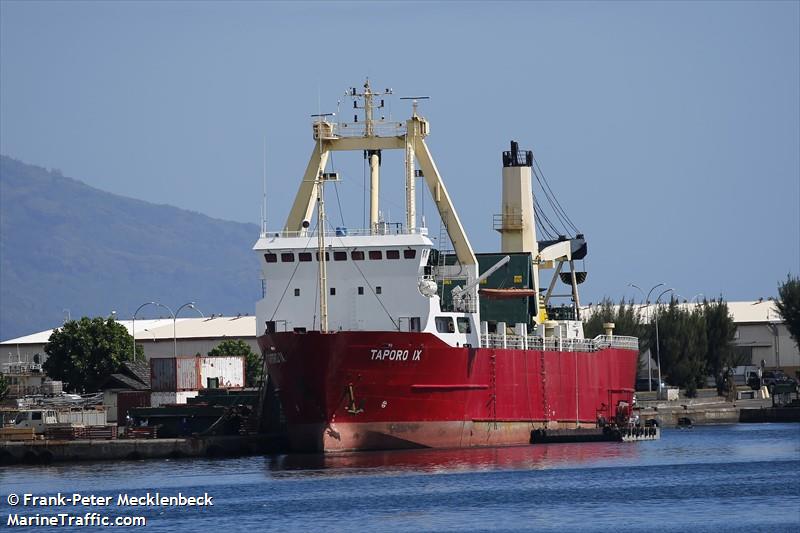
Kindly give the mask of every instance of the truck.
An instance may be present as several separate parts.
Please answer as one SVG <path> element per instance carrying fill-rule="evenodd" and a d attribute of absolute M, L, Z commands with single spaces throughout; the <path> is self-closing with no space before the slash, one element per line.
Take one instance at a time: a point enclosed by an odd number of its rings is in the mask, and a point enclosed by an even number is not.
<path fill-rule="evenodd" d="M 19 429 L 28 428 L 33 428 L 36 434 L 43 434 L 48 426 L 65 425 L 96 426 L 105 426 L 107 422 L 107 415 L 105 409 L 85 409 L 57 410 L 50 408 L 35 408 L 20 410 L 14 420 L 14 427 Z"/>

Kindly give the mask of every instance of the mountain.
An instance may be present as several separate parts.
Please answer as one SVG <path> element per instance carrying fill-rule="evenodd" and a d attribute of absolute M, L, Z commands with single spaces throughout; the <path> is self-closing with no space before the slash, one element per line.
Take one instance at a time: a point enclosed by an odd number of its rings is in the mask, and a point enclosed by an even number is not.
<path fill-rule="evenodd" d="M 225 221 L 165 205 L 157 205 L 104 192 L 55 172 L 0 155 L 0 339 L 4 340 L 59 326 L 68 311 L 73 319 L 83 316 L 107 316 L 115 309 L 119 318 L 129 318 L 141 303 L 155 300 L 174 309 L 191 300 L 205 314 L 251 314 L 260 295 L 259 266 L 251 249 L 259 233 L 258 225 Z M 137 317 L 169 316 L 162 308 L 148 306 Z M 193 316 L 194 310 L 184 309 L 180 316 Z"/>

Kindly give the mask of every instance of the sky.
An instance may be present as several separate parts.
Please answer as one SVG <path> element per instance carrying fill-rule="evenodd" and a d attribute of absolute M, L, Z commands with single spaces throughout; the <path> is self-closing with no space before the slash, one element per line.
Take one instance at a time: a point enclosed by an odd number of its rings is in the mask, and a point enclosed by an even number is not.
<path fill-rule="evenodd" d="M 384 110 L 392 119 L 406 120 L 411 108 L 400 96 L 431 96 L 419 108 L 432 126 L 427 141 L 476 252 L 499 251 L 499 235 L 492 230 L 492 215 L 500 212 L 501 155 L 512 139 L 532 150 L 559 201 L 589 243 L 582 303 L 643 297 L 629 282 L 648 290 L 660 282 L 686 300 L 701 297 L 746 300 L 776 296 L 778 283 L 800 272 L 800 2 L 256 2 L 24 2 L 1 0 L 0 5 L 0 152 L 24 162 L 55 169 L 103 190 L 156 203 L 173 205 L 221 219 L 259 224 L 261 214 L 263 158 L 266 153 L 268 227 L 281 229 L 312 149 L 311 113 L 338 111 L 343 120 L 352 120 L 352 103 L 343 92 L 369 78 L 374 88 L 393 88 Z M 335 154 L 332 165 L 343 181 L 327 194 L 328 216 L 339 225 L 363 228 L 365 171 L 362 156 Z M 403 165 L 401 153 L 384 153 L 381 198 L 383 216 L 390 221 L 404 221 Z M 418 200 L 432 234 L 438 236 L 438 219 L 429 199 Z"/>

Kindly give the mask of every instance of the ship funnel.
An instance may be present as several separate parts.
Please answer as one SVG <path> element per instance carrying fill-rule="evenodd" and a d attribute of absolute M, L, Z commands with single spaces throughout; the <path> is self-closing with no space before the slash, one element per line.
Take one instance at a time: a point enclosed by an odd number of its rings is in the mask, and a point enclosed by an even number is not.
<path fill-rule="evenodd" d="M 534 255 L 538 254 L 533 206 L 532 173 L 533 156 L 531 151 L 521 151 L 517 142 L 512 140 L 509 151 L 504 151 L 502 155 L 503 166 L 502 177 L 502 197 L 501 214 L 494 216 L 494 229 L 501 233 L 501 249 L 503 253 L 516 252 L 527 252 Z"/>

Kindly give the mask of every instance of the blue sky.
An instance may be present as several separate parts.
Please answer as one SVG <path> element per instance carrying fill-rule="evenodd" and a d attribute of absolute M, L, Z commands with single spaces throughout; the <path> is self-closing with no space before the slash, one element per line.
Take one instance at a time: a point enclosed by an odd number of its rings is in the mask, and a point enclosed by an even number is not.
<path fill-rule="evenodd" d="M 630 281 L 646 288 L 663 281 L 687 299 L 699 294 L 739 301 L 774 295 L 779 281 L 800 268 L 800 2 L 396 2 L 18 2 L 0 2 L 0 152 L 26 162 L 60 170 L 100 189 L 157 203 L 170 204 L 223 219 L 259 223 L 263 140 L 267 140 L 268 214 L 270 228 L 281 228 L 312 147 L 310 113 L 334 111 L 340 98 L 344 117 L 353 118 L 343 91 L 369 77 L 377 87 L 392 87 L 391 117 L 405 120 L 410 107 L 395 97 L 422 94 L 432 96 L 421 108 L 433 130 L 428 142 L 476 251 L 499 250 L 499 235 L 491 230 L 492 215 L 500 210 L 500 153 L 512 138 L 533 150 L 560 202 L 590 243 L 583 302 L 640 295 L 626 286 Z M 331 218 L 353 228 L 362 226 L 364 169 L 362 158 L 336 155 L 334 163 L 344 181 L 339 187 L 343 214 L 335 201 L 328 202 Z M 402 155 L 384 154 L 382 202 L 387 219 L 403 220 Z M 439 224 L 428 200 L 424 212 L 434 235 Z"/>

